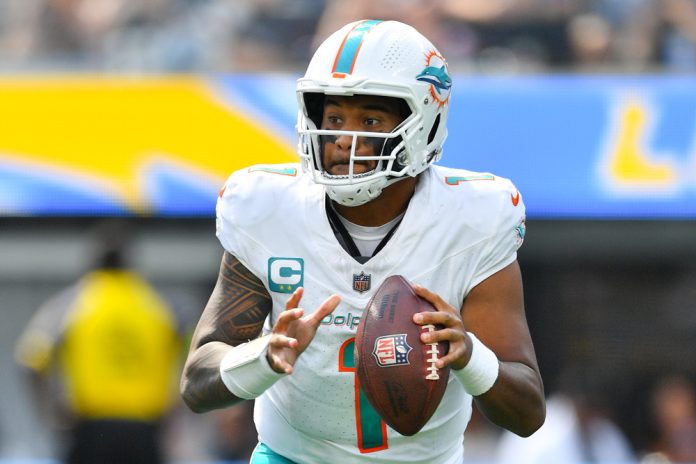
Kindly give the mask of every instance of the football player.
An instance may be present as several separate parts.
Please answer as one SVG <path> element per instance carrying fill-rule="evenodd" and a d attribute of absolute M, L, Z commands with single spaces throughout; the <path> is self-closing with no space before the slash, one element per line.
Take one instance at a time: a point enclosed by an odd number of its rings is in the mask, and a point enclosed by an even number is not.
<path fill-rule="evenodd" d="M 300 164 L 253 166 L 231 174 L 217 203 L 217 235 L 225 250 L 217 283 L 196 329 L 182 379 L 182 396 L 192 410 L 201 412 L 255 398 L 255 422 L 260 438 L 251 463 L 462 463 L 463 434 L 472 412 L 472 398 L 491 421 L 524 437 L 539 429 L 545 418 L 543 386 L 524 312 L 522 283 L 516 253 L 523 240 L 525 211 L 519 192 L 509 180 L 497 176 L 433 165 L 440 159 L 446 134 L 452 83 L 445 60 L 432 43 L 412 27 L 395 21 L 364 20 L 346 25 L 321 44 L 297 85 Z M 375 288 L 388 276 L 400 273 L 416 285 L 417 294 L 431 302 L 438 311 L 414 315 L 415 324 L 436 324 L 443 328 L 422 336 L 422 343 L 449 341 L 449 353 L 438 361 L 438 367 L 449 366 L 452 374 L 440 406 L 420 432 L 407 438 L 390 429 L 358 395 L 353 356 L 354 338 L 359 318 Z"/>

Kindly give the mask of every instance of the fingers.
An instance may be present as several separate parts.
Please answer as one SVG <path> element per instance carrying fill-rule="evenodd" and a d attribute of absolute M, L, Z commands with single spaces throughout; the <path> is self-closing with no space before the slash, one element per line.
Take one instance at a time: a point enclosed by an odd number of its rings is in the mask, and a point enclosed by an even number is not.
<path fill-rule="evenodd" d="M 325 300 L 322 303 L 315 312 L 308 316 L 308 320 L 314 324 L 318 326 L 324 318 L 333 312 L 341 301 L 338 295 L 334 294 L 329 297 Z"/>
<path fill-rule="evenodd" d="M 446 302 L 437 294 L 417 284 L 413 286 L 416 294 L 431 303 L 437 312 L 425 311 L 415 314 L 413 318 L 414 322 L 419 325 L 428 324 L 442 325 L 449 327 L 461 323 L 461 317 L 459 311 Z"/>
<path fill-rule="evenodd" d="M 269 353 L 268 358 L 269 356 L 269 363 L 274 371 L 280 373 L 291 374 L 293 370 L 293 366 L 287 362 L 282 360 L 278 355 Z"/>
<path fill-rule="evenodd" d="M 286 303 L 285 308 L 288 309 L 292 309 L 297 308 L 302 297 L 303 293 L 303 287 L 298 287 L 292 294 L 291 296 Z"/>
<path fill-rule="evenodd" d="M 466 340 L 466 332 L 460 312 L 445 301 L 437 294 L 419 285 L 414 285 L 415 293 L 432 304 L 436 311 L 424 311 L 413 315 L 413 322 L 422 326 L 430 324 L 438 328 L 433 331 L 425 331 L 420 335 L 421 342 L 426 344 L 448 342 L 449 346 L 448 353 L 437 361 L 436 366 L 440 368 L 450 365 L 456 368 L 464 367 L 470 356 L 469 350 Z"/>
<path fill-rule="evenodd" d="M 443 329 L 430 332 L 425 332 L 421 334 L 421 341 L 425 344 L 440 343 L 447 342 L 449 345 L 448 353 L 437 361 L 436 366 L 440 368 L 451 364 L 460 368 L 464 366 L 470 357 L 469 348 L 466 342 L 466 334 L 456 329 Z"/>
<path fill-rule="evenodd" d="M 288 374 L 292 373 L 293 367 L 291 364 L 280 355 L 285 348 L 294 349 L 298 346 L 298 342 L 296 339 L 277 333 L 272 336 L 269 346 L 268 355 L 270 364 L 274 370 Z"/>
<path fill-rule="evenodd" d="M 303 316 L 304 312 L 303 308 L 293 308 L 291 309 L 286 309 L 285 311 L 281 312 L 276 322 L 273 332 L 278 333 L 286 333 L 289 327 L 292 322 L 299 319 Z"/>
<path fill-rule="evenodd" d="M 455 368 L 462 368 L 467 363 L 462 361 L 463 360 L 469 361 L 468 360 L 471 356 L 467 353 L 466 344 L 460 344 L 456 345 L 450 344 L 450 349 L 446 355 L 438 359 L 436 363 L 436 367 L 441 368 L 448 366 Z"/>
<path fill-rule="evenodd" d="M 279 333 L 283 333 L 288 330 L 293 321 L 300 319 L 304 314 L 304 309 L 296 307 L 303 293 L 303 288 L 298 288 L 291 296 L 286 305 L 286 310 L 280 313 L 274 328 L 274 332 Z M 333 312 L 340 302 L 340 297 L 334 294 L 324 300 L 318 308 L 311 314 L 306 317 L 306 321 L 317 327 L 326 316 Z"/>
<path fill-rule="evenodd" d="M 270 344 L 275 348 L 295 348 L 299 342 L 295 338 L 289 337 L 283 334 L 276 333 L 272 335 Z"/>
<path fill-rule="evenodd" d="M 423 312 L 414 314 L 413 320 L 416 324 L 421 325 L 429 324 L 438 325 L 446 327 L 452 327 L 463 324 L 459 314 L 449 312 L 431 311 L 425 311 Z"/>
<path fill-rule="evenodd" d="M 268 351 L 269 364 L 273 370 L 279 373 L 291 374 L 293 370 L 293 366 L 289 363 L 281 358 L 278 354 Z"/>
<path fill-rule="evenodd" d="M 444 341 L 453 342 L 463 341 L 465 336 L 464 332 L 454 329 L 441 329 L 428 332 L 422 332 L 420 338 L 423 343 L 435 343 Z"/>
<path fill-rule="evenodd" d="M 413 287 L 416 294 L 429 302 L 434 306 L 436 310 L 441 311 L 450 311 L 454 309 L 437 294 L 420 285 L 416 284 Z"/>

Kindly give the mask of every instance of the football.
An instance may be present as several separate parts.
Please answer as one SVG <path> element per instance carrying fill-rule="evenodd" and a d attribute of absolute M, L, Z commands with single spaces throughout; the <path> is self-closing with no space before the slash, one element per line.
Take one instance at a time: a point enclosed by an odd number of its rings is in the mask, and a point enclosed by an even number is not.
<path fill-rule="evenodd" d="M 435 329 L 435 326 L 419 326 L 412 321 L 414 313 L 435 310 L 429 302 L 416 295 L 410 283 L 401 275 L 394 275 L 387 278 L 376 291 L 364 311 L 357 329 L 354 354 L 359 385 L 370 404 L 387 424 L 402 435 L 414 435 L 426 424 L 440 403 L 448 382 L 449 368 L 437 369 L 434 362 L 448 352 L 448 343 L 425 344 L 419 339 L 422 332 Z"/>

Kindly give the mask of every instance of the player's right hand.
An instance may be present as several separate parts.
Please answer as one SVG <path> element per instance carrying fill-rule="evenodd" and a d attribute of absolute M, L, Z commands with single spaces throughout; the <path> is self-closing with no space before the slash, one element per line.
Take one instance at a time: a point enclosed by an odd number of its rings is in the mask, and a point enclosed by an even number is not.
<path fill-rule="evenodd" d="M 275 372 L 291 374 L 297 358 L 307 347 L 314 337 L 321 322 L 325 317 L 333 312 L 340 302 L 340 297 L 334 294 L 327 298 L 312 314 L 304 315 L 304 310 L 298 306 L 303 294 L 303 288 L 299 287 L 291 296 L 287 302 L 285 310 L 280 314 L 273 329 L 267 352 L 267 357 L 270 365 Z"/>

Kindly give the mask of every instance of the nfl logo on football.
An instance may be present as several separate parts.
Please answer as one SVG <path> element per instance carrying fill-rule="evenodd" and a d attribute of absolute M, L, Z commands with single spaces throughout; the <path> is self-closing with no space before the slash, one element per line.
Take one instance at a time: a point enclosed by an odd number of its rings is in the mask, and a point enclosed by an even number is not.
<path fill-rule="evenodd" d="M 362 270 L 360 274 L 353 274 L 353 289 L 358 292 L 363 293 L 369 290 L 371 286 L 371 274 L 366 274 Z"/>
<path fill-rule="evenodd" d="M 406 334 L 396 334 L 392 335 L 378 337 L 375 341 L 374 349 L 372 354 L 380 367 L 385 367 L 403 365 L 409 364 L 408 356 L 412 348 L 406 341 Z"/>

